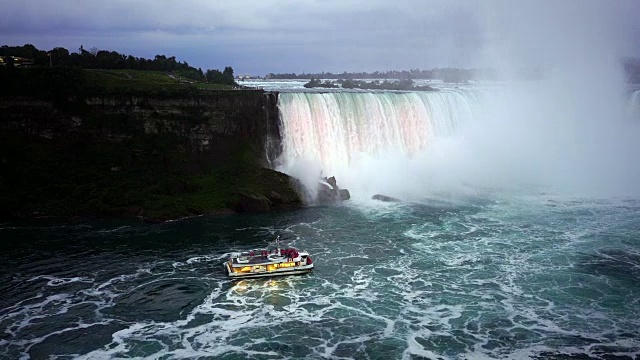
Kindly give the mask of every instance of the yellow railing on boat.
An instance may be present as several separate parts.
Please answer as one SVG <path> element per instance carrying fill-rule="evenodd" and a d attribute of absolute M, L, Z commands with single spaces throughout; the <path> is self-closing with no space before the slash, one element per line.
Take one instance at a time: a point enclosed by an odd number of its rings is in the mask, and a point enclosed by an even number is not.
<path fill-rule="evenodd" d="M 301 264 L 298 262 L 286 262 L 284 263 L 270 264 L 266 265 L 266 271 L 268 272 L 273 271 L 280 268 L 286 268 L 298 266 Z M 252 271 L 252 268 L 257 271 L 264 271 L 264 266 L 244 266 L 240 268 L 231 266 L 232 272 L 237 273 L 247 273 Z"/>

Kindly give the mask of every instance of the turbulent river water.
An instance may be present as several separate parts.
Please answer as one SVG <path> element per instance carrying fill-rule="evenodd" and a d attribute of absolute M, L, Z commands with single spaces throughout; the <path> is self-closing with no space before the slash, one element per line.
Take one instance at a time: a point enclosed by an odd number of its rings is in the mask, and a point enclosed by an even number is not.
<path fill-rule="evenodd" d="M 0 225 L 0 359 L 99 359 L 122 358 L 175 359 L 474 359 L 478 358 L 603 359 L 640 357 L 640 203 L 638 183 L 637 121 L 611 122 L 626 116 L 624 112 L 601 114 L 605 122 L 583 120 L 603 107 L 578 97 L 579 111 L 568 97 L 566 109 L 544 91 L 533 97 L 502 92 L 500 109 L 521 108 L 522 113 L 492 112 L 491 102 L 482 101 L 483 91 L 443 87 L 440 93 L 286 93 L 280 95 L 283 147 L 279 169 L 317 182 L 319 171 L 338 176 L 338 184 L 351 189 L 352 199 L 337 206 L 313 206 L 292 212 L 193 218 L 160 224 L 99 220 L 7 222 Z M 264 247 L 278 236 L 283 242 L 310 252 L 317 268 L 310 275 L 230 282 L 220 266 L 232 251 Z M 370 200 L 377 191 L 400 198 L 400 202 L 387 203 Z M 597 193 L 581 191 L 585 183 L 598 190 L 622 190 Z M 638 92 L 631 95 L 631 113 L 637 110 Z"/>
<path fill-rule="evenodd" d="M 540 194 L 512 196 L 490 193 L 480 195 L 398 204 L 353 203 L 336 207 L 314 207 L 294 212 L 249 216 L 202 217 L 155 225 L 101 221 L 60 223 L 3 224 L 0 229 L 2 239 L 0 293 L 0 358 L 104 359 L 117 357 L 230 359 L 319 358 L 389 359 L 398 358 L 564 358 L 569 354 L 608 358 L 633 358 L 640 355 L 640 202 L 636 200 L 595 200 L 560 198 Z M 311 275 L 232 282 L 225 277 L 220 264 L 230 251 L 264 246 L 278 235 L 287 243 L 312 252 L 317 267 Z"/>

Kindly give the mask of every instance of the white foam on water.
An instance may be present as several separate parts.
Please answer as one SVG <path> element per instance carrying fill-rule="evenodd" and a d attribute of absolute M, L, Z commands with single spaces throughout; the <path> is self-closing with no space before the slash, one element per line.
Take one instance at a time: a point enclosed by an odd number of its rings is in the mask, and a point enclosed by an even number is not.
<path fill-rule="evenodd" d="M 120 226 L 116 228 L 110 229 L 106 229 L 96 231 L 99 233 L 112 233 L 123 232 L 123 231 L 132 229 L 132 227 L 130 226 L 126 226 L 126 225 L 124 226 Z"/>
<path fill-rule="evenodd" d="M 41 279 L 48 280 L 47 286 L 60 286 L 78 282 L 88 283 L 92 283 L 93 279 L 85 277 L 60 278 L 58 277 L 47 275 L 40 275 L 27 280 L 25 281 L 29 282 L 41 280 Z"/>
<path fill-rule="evenodd" d="M 178 268 L 191 265 L 202 263 L 219 263 L 221 260 L 226 259 L 230 256 L 231 252 L 226 253 L 219 255 L 208 255 L 191 257 L 184 262 L 176 262 L 172 263 L 173 268 Z"/>

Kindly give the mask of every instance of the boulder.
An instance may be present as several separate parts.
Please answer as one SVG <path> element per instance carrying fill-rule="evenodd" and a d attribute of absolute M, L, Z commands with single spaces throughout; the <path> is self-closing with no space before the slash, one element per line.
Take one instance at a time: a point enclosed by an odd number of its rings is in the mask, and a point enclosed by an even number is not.
<path fill-rule="evenodd" d="M 340 198 L 342 201 L 349 200 L 350 198 L 350 194 L 349 190 L 345 189 L 339 189 L 339 192 Z"/>
<path fill-rule="evenodd" d="M 399 202 L 400 200 L 395 198 L 379 194 L 377 194 L 373 196 L 372 199 L 385 202 Z"/>
<path fill-rule="evenodd" d="M 335 177 L 319 177 L 316 193 L 314 194 L 312 189 L 308 188 L 298 179 L 292 178 L 291 182 L 293 187 L 304 204 L 335 204 L 350 199 L 350 192 L 346 189 L 340 189 L 337 184 Z M 269 196 L 270 199 L 275 202 L 273 198 Z"/>
<path fill-rule="evenodd" d="M 329 177 L 324 177 L 319 181 L 317 197 L 317 202 L 321 204 L 332 204 L 340 202 L 346 200 L 350 200 L 350 192 L 346 189 L 340 189 L 334 176 Z"/>
<path fill-rule="evenodd" d="M 317 202 L 321 204 L 335 203 L 341 200 L 339 191 L 336 187 L 332 187 L 326 184 L 327 183 L 320 182 L 318 186 L 317 198 Z"/>

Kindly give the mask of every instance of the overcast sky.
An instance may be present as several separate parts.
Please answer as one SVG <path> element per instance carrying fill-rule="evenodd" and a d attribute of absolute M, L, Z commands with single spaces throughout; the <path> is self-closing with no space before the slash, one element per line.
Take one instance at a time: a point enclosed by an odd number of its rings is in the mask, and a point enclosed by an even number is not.
<path fill-rule="evenodd" d="M 151 58 L 157 54 L 174 55 L 180 60 L 204 69 L 233 66 L 236 72 L 263 75 L 270 72 L 371 71 L 380 70 L 445 67 L 482 67 L 503 65 L 520 66 L 553 62 L 558 57 L 573 55 L 572 60 L 606 52 L 614 56 L 640 56 L 640 1 L 635 0 L 535 0 L 458 0 L 140 0 L 23 0 L 5 2 L 0 11 L 0 43 L 10 45 L 32 44 L 46 50 L 60 46 L 75 52 L 82 44 L 85 49 L 96 48 Z"/>

